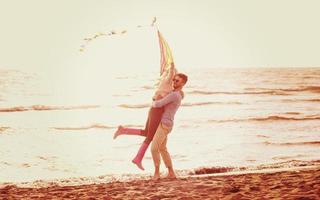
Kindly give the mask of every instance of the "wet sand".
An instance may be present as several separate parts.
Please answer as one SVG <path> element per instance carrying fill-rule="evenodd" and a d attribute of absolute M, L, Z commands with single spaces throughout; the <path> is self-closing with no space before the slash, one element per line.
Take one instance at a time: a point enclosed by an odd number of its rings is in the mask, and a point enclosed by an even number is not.
<path fill-rule="evenodd" d="M 181 199 L 179 200 L 188 199 L 295 199 L 299 200 L 320 199 L 320 166 L 310 169 L 300 169 L 280 172 L 256 173 L 249 173 L 233 175 L 205 176 L 191 176 L 180 178 L 174 180 L 162 179 L 158 181 L 146 180 L 137 180 L 122 182 L 118 181 L 110 183 L 96 184 L 73 186 L 62 186 L 54 185 L 49 187 L 33 188 L 21 188 L 14 185 L 9 185 L 3 186 L 0 190 L 0 199 L 138 199 Z"/>

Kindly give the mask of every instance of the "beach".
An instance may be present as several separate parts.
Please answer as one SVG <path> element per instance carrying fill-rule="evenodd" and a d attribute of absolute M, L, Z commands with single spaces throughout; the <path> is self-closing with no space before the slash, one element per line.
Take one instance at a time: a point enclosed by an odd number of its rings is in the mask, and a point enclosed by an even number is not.
<path fill-rule="evenodd" d="M 181 177 L 173 180 L 163 178 L 158 181 L 146 180 L 117 181 L 108 183 L 95 184 L 72 186 L 64 186 L 54 185 L 46 187 L 34 188 L 24 188 L 13 185 L 2 186 L 0 190 L 0 198 L 3 199 L 138 199 L 178 199 L 182 200 L 193 199 L 292 199 L 303 200 L 320 199 L 320 166 L 303 169 L 294 169 L 278 172 L 248 173 L 240 174 L 195 176 Z"/>

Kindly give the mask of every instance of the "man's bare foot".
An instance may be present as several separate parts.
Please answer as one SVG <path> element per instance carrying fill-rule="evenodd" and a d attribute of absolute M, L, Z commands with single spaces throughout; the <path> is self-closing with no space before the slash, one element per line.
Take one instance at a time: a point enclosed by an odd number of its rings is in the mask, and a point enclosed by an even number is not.
<path fill-rule="evenodd" d="M 154 181 L 156 181 L 160 180 L 160 175 L 159 174 L 155 174 L 152 179 Z"/>
<path fill-rule="evenodd" d="M 173 174 L 169 173 L 166 177 L 168 179 L 176 179 L 177 178 L 175 174 Z"/>
<path fill-rule="evenodd" d="M 136 160 L 132 160 L 132 163 L 136 164 L 139 169 L 144 170 L 145 170 L 144 167 L 143 168 L 141 161 L 140 163 L 135 161 Z"/>
<path fill-rule="evenodd" d="M 118 125 L 118 128 L 116 132 L 114 134 L 113 139 L 115 139 L 120 135 L 121 131 L 123 128 L 124 127 L 120 125 L 119 127 Z"/>

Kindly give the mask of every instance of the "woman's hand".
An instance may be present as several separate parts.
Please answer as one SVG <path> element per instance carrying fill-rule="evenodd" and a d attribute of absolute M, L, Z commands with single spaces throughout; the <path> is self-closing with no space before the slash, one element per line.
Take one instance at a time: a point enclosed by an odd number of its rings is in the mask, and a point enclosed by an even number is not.
<path fill-rule="evenodd" d="M 154 101 L 164 98 L 159 94 L 155 94 L 152 98 L 153 102 Z"/>

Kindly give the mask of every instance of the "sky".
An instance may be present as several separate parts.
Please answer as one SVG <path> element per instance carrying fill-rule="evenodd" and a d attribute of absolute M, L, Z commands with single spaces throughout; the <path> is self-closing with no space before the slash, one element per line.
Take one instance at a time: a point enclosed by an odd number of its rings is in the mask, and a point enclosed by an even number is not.
<path fill-rule="evenodd" d="M 101 68 L 109 71 L 121 69 L 125 71 L 148 68 L 157 68 L 159 64 L 159 48 L 155 28 L 136 29 L 136 25 L 146 25 L 151 23 L 153 17 L 157 16 L 157 25 L 172 49 L 176 65 L 181 68 L 248 67 L 320 67 L 320 61 L 320 27 L 318 23 L 320 2 L 316 0 L 223 0 L 133 0 L 30 0 L 26 1 L 14 0 L 0 0 L 0 22 L 1 26 L 0 49 L 0 69 L 17 69 L 35 71 L 61 71 L 81 68 L 88 69 L 94 67 Z M 79 48 L 83 43 L 85 38 L 100 32 L 106 32 L 111 30 L 128 30 L 127 34 L 119 36 L 100 38 L 90 43 L 87 47 L 85 52 L 79 52 Z"/>

